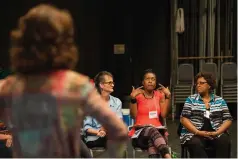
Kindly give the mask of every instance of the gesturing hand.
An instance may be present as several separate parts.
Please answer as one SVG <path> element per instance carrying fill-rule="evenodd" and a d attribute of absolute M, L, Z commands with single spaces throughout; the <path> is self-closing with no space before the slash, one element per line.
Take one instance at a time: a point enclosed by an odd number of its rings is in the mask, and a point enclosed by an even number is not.
<path fill-rule="evenodd" d="M 171 94 L 170 89 L 169 91 L 168 87 L 165 87 L 161 84 L 159 84 L 160 87 L 156 90 L 158 90 L 164 93 L 167 98 L 170 98 Z"/>
<path fill-rule="evenodd" d="M 144 90 L 140 88 L 144 87 L 142 86 L 135 89 L 132 85 L 132 90 L 131 95 L 130 93 L 131 98 L 135 98 L 138 94 L 144 93 Z"/>

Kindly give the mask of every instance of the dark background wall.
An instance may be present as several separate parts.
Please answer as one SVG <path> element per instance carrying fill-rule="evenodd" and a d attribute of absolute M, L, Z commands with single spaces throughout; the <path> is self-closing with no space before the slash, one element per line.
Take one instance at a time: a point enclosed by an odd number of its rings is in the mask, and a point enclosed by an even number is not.
<path fill-rule="evenodd" d="M 43 2 L 51 3 L 58 7 L 68 9 L 71 13 L 75 21 L 76 33 L 76 38 L 80 53 L 79 56 L 79 62 L 76 70 L 85 74 L 93 78 L 98 71 L 105 70 L 112 72 L 115 77 L 116 82 L 114 95 L 121 98 L 130 93 L 132 85 L 140 86 L 140 78 L 142 71 L 148 68 L 152 68 L 157 74 L 159 82 L 165 85 L 169 85 L 170 73 L 170 25 L 170 9 L 168 0 L 151 0 L 149 1 L 121 0 L 53 0 L 49 1 L 31 0 L 10 0 L 6 2 L 2 2 L 0 9 L 1 28 L 0 31 L 0 64 L 4 69 L 9 67 L 8 51 L 9 45 L 9 32 L 16 26 L 18 18 L 26 13 L 29 8 Z M 124 43 L 126 47 L 126 52 L 122 55 L 115 55 L 113 52 L 113 45 L 118 43 Z"/>

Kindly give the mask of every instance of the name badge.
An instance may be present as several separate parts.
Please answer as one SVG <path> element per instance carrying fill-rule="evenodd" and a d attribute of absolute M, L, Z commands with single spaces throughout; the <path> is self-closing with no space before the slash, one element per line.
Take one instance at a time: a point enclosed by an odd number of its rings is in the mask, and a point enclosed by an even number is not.
<path fill-rule="evenodd" d="M 209 119 L 210 117 L 210 111 L 206 110 L 204 116 Z"/>
<path fill-rule="evenodd" d="M 149 113 L 149 117 L 150 119 L 154 118 L 158 118 L 158 116 L 157 111 L 150 111 Z"/>

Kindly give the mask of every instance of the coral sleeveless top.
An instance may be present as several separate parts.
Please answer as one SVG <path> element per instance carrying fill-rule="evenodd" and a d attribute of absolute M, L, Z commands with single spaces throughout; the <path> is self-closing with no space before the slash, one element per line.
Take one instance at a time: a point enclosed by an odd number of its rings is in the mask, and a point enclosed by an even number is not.
<path fill-rule="evenodd" d="M 159 117 L 161 112 L 160 107 L 160 99 L 162 98 L 162 94 L 160 92 L 156 91 L 154 91 L 154 95 L 153 98 L 146 98 L 143 93 L 136 96 L 137 104 L 137 114 L 136 118 L 135 125 L 153 125 L 157 127 L 162 125 L 159 119 L 160 119 Z M 133 136 L 134 132 L 135 134 L 135 130 L 134 128 L 129 132 L 129 136 Z"/>

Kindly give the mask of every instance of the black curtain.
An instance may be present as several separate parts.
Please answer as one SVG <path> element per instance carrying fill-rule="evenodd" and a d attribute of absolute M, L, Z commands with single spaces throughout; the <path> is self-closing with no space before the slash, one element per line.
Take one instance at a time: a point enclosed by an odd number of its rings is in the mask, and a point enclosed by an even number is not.
<path fill-rule="evenodd" d="M 178 8 L 184 8 L 185 28 L 185 32 L 179 35 L 179 57 L 184 57 L 199 56 L 199 18 L 202 14 L 206 14 L 208 20 L 208 14 L 207 16 L 208 10 L 204 9 L 201 14 L 199 13 L 201 0 L 178 0 Z M 237 4 L 237 0 L 228 0 L 226 1 L 220 0 L 220 14 L 218 15 L 217 9 L 214 10 L 216 17 L 215 23 L 217 24 L 217 19 L 219 15 L 220 19 L 220 30 L 217 30 L 217 25 L 215 25 L 215 32 L 214 51 L 214 55 L 218 57 L 217 42 L 217 32 L 220 32 L 220 51 L 223 52 L 223 56 L 228 54 L 225 54 L 226 43 L 230 42 L 230 36 L 234 37 L 232 38 L 232 44 L 228 44 L 229 48 L 232 52 L 233 59 L 226 61 L 232 61 L 236 62 L 237 60 Z M 192 63 L 195 69 L 194 71 L 195 73 L 199 72 L 199 60 L 179 60 L 179 64 L 184 63 Z M 233 20 L 232 27 L 232 35 L 230 32 L 226 33 L 225 29 L 227 24 L 226 24 L 228 19 Z M 206 44 L 205 55 L 208 55 L 207 49 L 208 41 L 208 37 L 206 37 Z M 226 34 L 229 34 L 228 37 L 229 37 L 227 40 L 226 38 Z M 233 17 L 230 17 L 231 13 L 233 13 Z M 208 35 L 208 27 L 207 29 L 206 35 Z M 217 64 L 217 59 L 213 61 Z M 229 2 L 231 5 L 231 7 L 228 7 Z M 209 0 L 207 3 L 209 4 Z M 207 20 L 207 26 L 208 22 Z"/>
<path fill-rule="evenodd" d="M 136 1 L 132 0 L 73 0 L 69 1 L 65 0 L 58 0 L 44 1 L 40 0 L 28 1 L 27 0 L 17 1 L 9 0 L 1 4 L 0 14 L 0 18 L 4 20 L 0 32 L 0 49 L 1 53 L 0 64 L 5 69 L 9 68 L 9 56 L 8 52 L 9 46 L 9 32 L 16 26 L 18 18 L 23 15 L 32 7 L 40 3 L 44 2 L 52 4 L 60 8 L 64 8 L 70 11 L 74 19 L 75 23 L 76 40 L 79 50 L 79 61 L 76 70 L 93 78 L 99 71 L 106 70 L 113 73 L 116 82 L 114 95 L 122 99 L 125 96 L 130 94 L 132 85 L 136 86 L 140 85 L 140 78 L 142 71 L 148 68 L 152 68 L 157 74 L 159 82 L 165 85 L 169 85 L 170 75 L 170 14 L 170 10 L 169 1 L 165 0 Z M 125 54 L 117 55 L 113 53 L 113 44 L 125 44 L 126 49 Z"/>
<path fill-rule="evenodd" d="M 199 46 L 198 39 L 199 41 L 199 6 L 199 0 L 191 0 L 193 1 L 187 0 L 179 0 L 178 3 L 178 8 L 183 8 L 184 12 L 185 32 L 181 34 L 178 34 L 178 56 L 181 57 L 188 57 L 195 56 L 193 57 L 199 56 L 198 48 Z M 197 60 L 192 60 L 186 59 L 184 60 L 180 60 L 179 59 L 178 64 L 187 63 L 192 63 L 194 67 L 194 72 L 198 72 L 199 66 L 199 61 Z"/>

